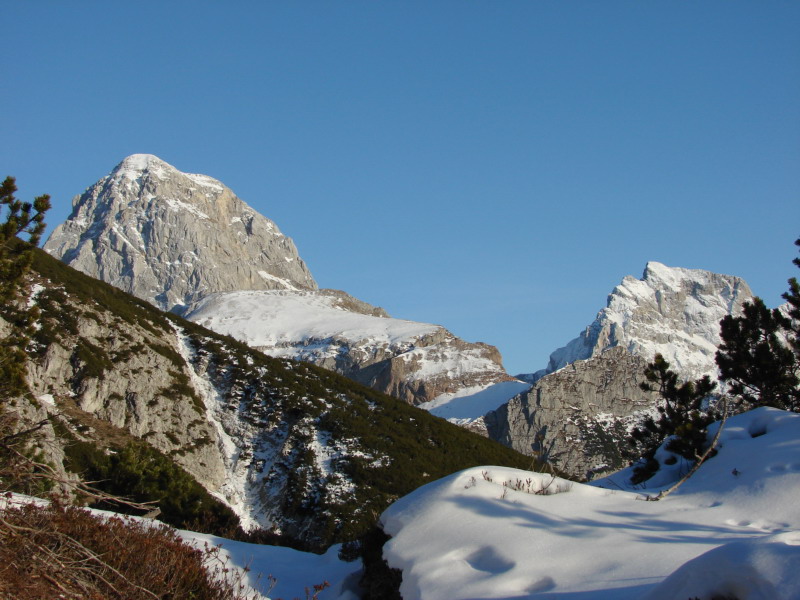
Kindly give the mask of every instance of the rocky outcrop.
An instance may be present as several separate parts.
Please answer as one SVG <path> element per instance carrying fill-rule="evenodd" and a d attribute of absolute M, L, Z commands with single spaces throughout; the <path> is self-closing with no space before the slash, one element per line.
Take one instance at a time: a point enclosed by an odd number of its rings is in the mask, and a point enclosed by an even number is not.
<path fill-rule="evenodd" d="M 628 352 L 624 347 L 614 347 L 600 355 L 584 361 L 576 361 L 536 382 L 532 388 L 483 418 L 489 437 L 525 454 L 537 457 L 550 463 L 570 476 L 582 479 L 602 471 L 619 469 L 626 464 L 621 451 L 624 447 L 628 424 L 637 416 L 654 409 L 656 398 L 651 392 L 644 392 L 639 386 L 644 380 L 645 360 Z"/>
<path fill-rule="evenodd" d="M 44 246 L 45 251 L 88 275 L 100 279 L 166 310 L 181 311 L 182 307 L 210 293 L 233 290 L 316 289 L 316 284 L 290 238 L 282 234 L 273 222 L 252 209 L 220 182 L 208 176 L 183 173 L 155 156 L 139 154 L 126 158 L 108 175 L 74 198 L 72 213 L 66 222 L 56 227 Z"/>
<path fill-rule="evenodd" d="M 385 356 L 382 360 L 375 360 L 352 365 L 349 371 L 342 373 L 364 384 L 416 405 L 429 402 L 444 394 L 454 393 L 463 389 L 489 386 L 496 383 L 514 380 L 503 369 L 501 355 L 495 347 L 487 344 L 465 342 L 441 327 L 436 333 L 416 339 L 413 347 L 407 351 Z"/>
<path fill-rule="evenodd" d="M 609 348 L 620 345 L 631 353 L 651 362 L 656 353 L 661 353 L 684 378 L 691 379 L 706 375 L 716 378 L 715 352 L 720 342 L 719 323 L 726 314 L 739 315 L 743 304 L 752 298 L 752 293 L 745 281 L 738 277 L 713 273 L 705 270 L 668 267 L 658 262 L 648 262 L 641 280 L 627 275 L 608 297 L 607 306 L 599 312 L 595 320 L 574 340 L 552 353 L 547 368 L 535 374 L 534 379 L 555 371 L 577 360 L 584 360 L 601 354 Z"/>
<path fill-rule="evenodd" d="M 218 491 L 226 480 L 225 466 L 214 426 L 206 417 L 206 409 L 197 393 L 189 384 L 192 370 L 180 354 L 177 334 L 171 328 L 142 319 L 124 319 L 98 306 L 87 305 L 43 279 L 38 279 L 32 300 L 41 310 L 28 367 L 29 388 L 44 409 L 71 422 L 76 432 L 92 430 L 91 418 L 96 418 L 146 440 L 153 446 L 171 457 L 210 491 Z"/>

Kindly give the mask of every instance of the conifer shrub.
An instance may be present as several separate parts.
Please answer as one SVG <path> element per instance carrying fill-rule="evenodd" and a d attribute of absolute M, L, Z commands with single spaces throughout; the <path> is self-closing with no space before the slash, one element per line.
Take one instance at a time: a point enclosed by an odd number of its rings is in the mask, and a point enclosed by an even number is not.
<path fill-rule="evenodd" d="M 661 402 L 657 407 L 658 419 L 647 416 L 631 432 L 629 440 L 633 452 L 643 458 L 635 467 L 631 482 L 641 483 L 652 477 L 660 467 L 655 455 L 658 448 L 665 440 L 669 440 L 665 448 L 692 463 L 697 461 L 708 445 L 707 435 L 709 426 L 724 416 L 710 401 L 717 384 L 706 376 L 696 381 L 680 382 L 677 374 L 670 369 L 670 363 L 657 353 L 653 362 L 645 370 L 646 382 L 641 384 L 642 390 L 658 392 Z"/>
<path fill-rule="evenodd" d="M 103 492 L 140 503 L 153 502 L 161 511 L 158 518 L 164 522 L 177 527 L 212 534 L 229 536 L 239 528 L 239 520 L 233 511 L 210 495 L 194 478 L 172 460 L 145 442 L 135 440 L 120 448 L 113 448 L 110 454 L 89 442 L 74 441 L 65 446 L 66 457 L 65 466 Z M 100 501 L 91 506 L 126 513 L 141 513 L 123 504 L 107 501 Z"/>

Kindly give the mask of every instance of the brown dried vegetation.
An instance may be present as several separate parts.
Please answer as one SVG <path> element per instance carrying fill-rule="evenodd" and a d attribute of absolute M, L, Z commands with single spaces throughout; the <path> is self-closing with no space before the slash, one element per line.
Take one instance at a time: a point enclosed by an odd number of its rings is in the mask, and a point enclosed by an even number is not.
<path fill-rule="evenodd" d="M 219 549 L 214 547 L 198 550 L 186 545 L 171 528 L 117 517 L 107 518 L 98 517 L 83 509 L 55 504 L 43 506 L 28 505 L 7 509 L 0 513 L 0 597 L 22 600 L 46 598 L 79 598 L 87 600 L 114 599 L 194 599 L 247 599 L 242 583 L 222 577 L 224 566 L 218 559 Z"/>

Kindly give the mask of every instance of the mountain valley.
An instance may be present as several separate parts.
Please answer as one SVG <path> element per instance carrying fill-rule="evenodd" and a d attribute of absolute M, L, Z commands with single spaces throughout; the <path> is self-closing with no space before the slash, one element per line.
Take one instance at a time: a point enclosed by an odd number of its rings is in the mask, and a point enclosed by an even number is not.
<path fill-rule="evenodd" d="M 398 581 L 388 567 L 409 571 L 416 560 L 434 571 L 403 579 L 406 597 L 451 597 L 434 585 L 439 557 L 425 556 L 409 504 L 422 497 L 424 523 L 435 522 L 442 502 L 470 508 L 462 489 L 481 491 L 474 507 L 483 517 L 505 514 L 508 493 L 560 497 L 576 482 L 601 478 L 629 494 L 627 481 L 602 478 L 627 467 L 633 459 L 625 446 L 632 429 L 664 405 L 660 393 L 642 389 L 648 364 L 660 353 L 685 382 L 705 375 L 718 379 L 714 355 L 720 343 L 719 320 L 739 316 L 754 295 L 741 278 L 648 262 L 640 279 L 627 275 L 608 297 L 607 304 L 577 338 L 553 352 L 546 369 L 515 377 L 507 373 L 495 346 L 462 340 L 442 326 L 399 319 L 340 290 L 320 289 L 290 238 L 210 176 L 183 173 L 153 155 L 132 155 L 73 201 L 73 213 L 35 254 L 18 303 L 0 312 L 0 332 L 26 338 L 28 393 L 14 399 L 14 410 L 24 427 L 42 423 L 38 449 L 64 480 L 90 474 L 116 481 L 112 472 L 119 464 L 137 474 L 114 493 L 143 492 L 148 469 L 182 487 L 180 503 L 162 488 L 161 517 L 179 528 L 206 522 L 205 534 L 246 535 L 319 553 L 346 542 L 340 553 L 377 561 L 364 577 Z M 500 573 L 514 566 L 492 542 L 462 558 L 477 571 Z M 546 592 L 558 586 L 544 574 L 534 582 L 508 581 L 509 593 Z M 760 419 L 776 430 L 793 421 L 771 412 Z M 665 473 L 677 474 L 664 450 L 659 456 Z M 382 528 L 395 537 L 382 552 Z M 353 584 L 343 585 L 341 598 L 353 598 Z M 598 492 L 579 487 L 576 495 L 595 496 Z M 460 536 L 444 526 L 443 540 Z M 502 485 L 499 501 L 489 496 Z M 506 483 L 492 479 L 500 471 Z"/>

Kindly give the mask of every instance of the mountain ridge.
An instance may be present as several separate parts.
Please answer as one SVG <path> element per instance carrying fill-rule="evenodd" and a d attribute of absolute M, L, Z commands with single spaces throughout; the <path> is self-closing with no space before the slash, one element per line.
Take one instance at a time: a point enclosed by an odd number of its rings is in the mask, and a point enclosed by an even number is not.
<path fill-rule="evenodd" d="M 276 342 L 253 344 L 271 355 L 305 360 L 333 370 L 413 404 L 426 403 L 442 395 L 512 380 L 503 367 L 500 352 L 486 344 L 465 342 L 440 326 L 404 321 L 406 333 L 388 341 L 381 336 L 391 322 L 396 330 L 399 319 L 390 319 L 385 310 L 369 305 L 341 291 L 319 290 L 291 240 L 281 233 L 274 222 L 254 211 L 217 180 L 207 176 L 182 173 L 154 155 L 141 154 L 128 156 L 110 173 L 73 200 L 73 212 L 66 222 L 58 226 L 44 245 L 45 251 L 88 274 L 167 310 L 202 320 L 207 326 L 247 342 L 267 329 Z M 230 322 L 242 319 L 242 296 L 259 299 L 247 307 L 253 317 L 242 332 L 229 329 Z M 275 318 L 276 313 L 288 308 L 291 300 L 295 321 Z M 316 332 L 322 317 L 332 325 L 320 336 Z M 364 334 L 354 336 L 351 326 L 356 319 Z"/>

